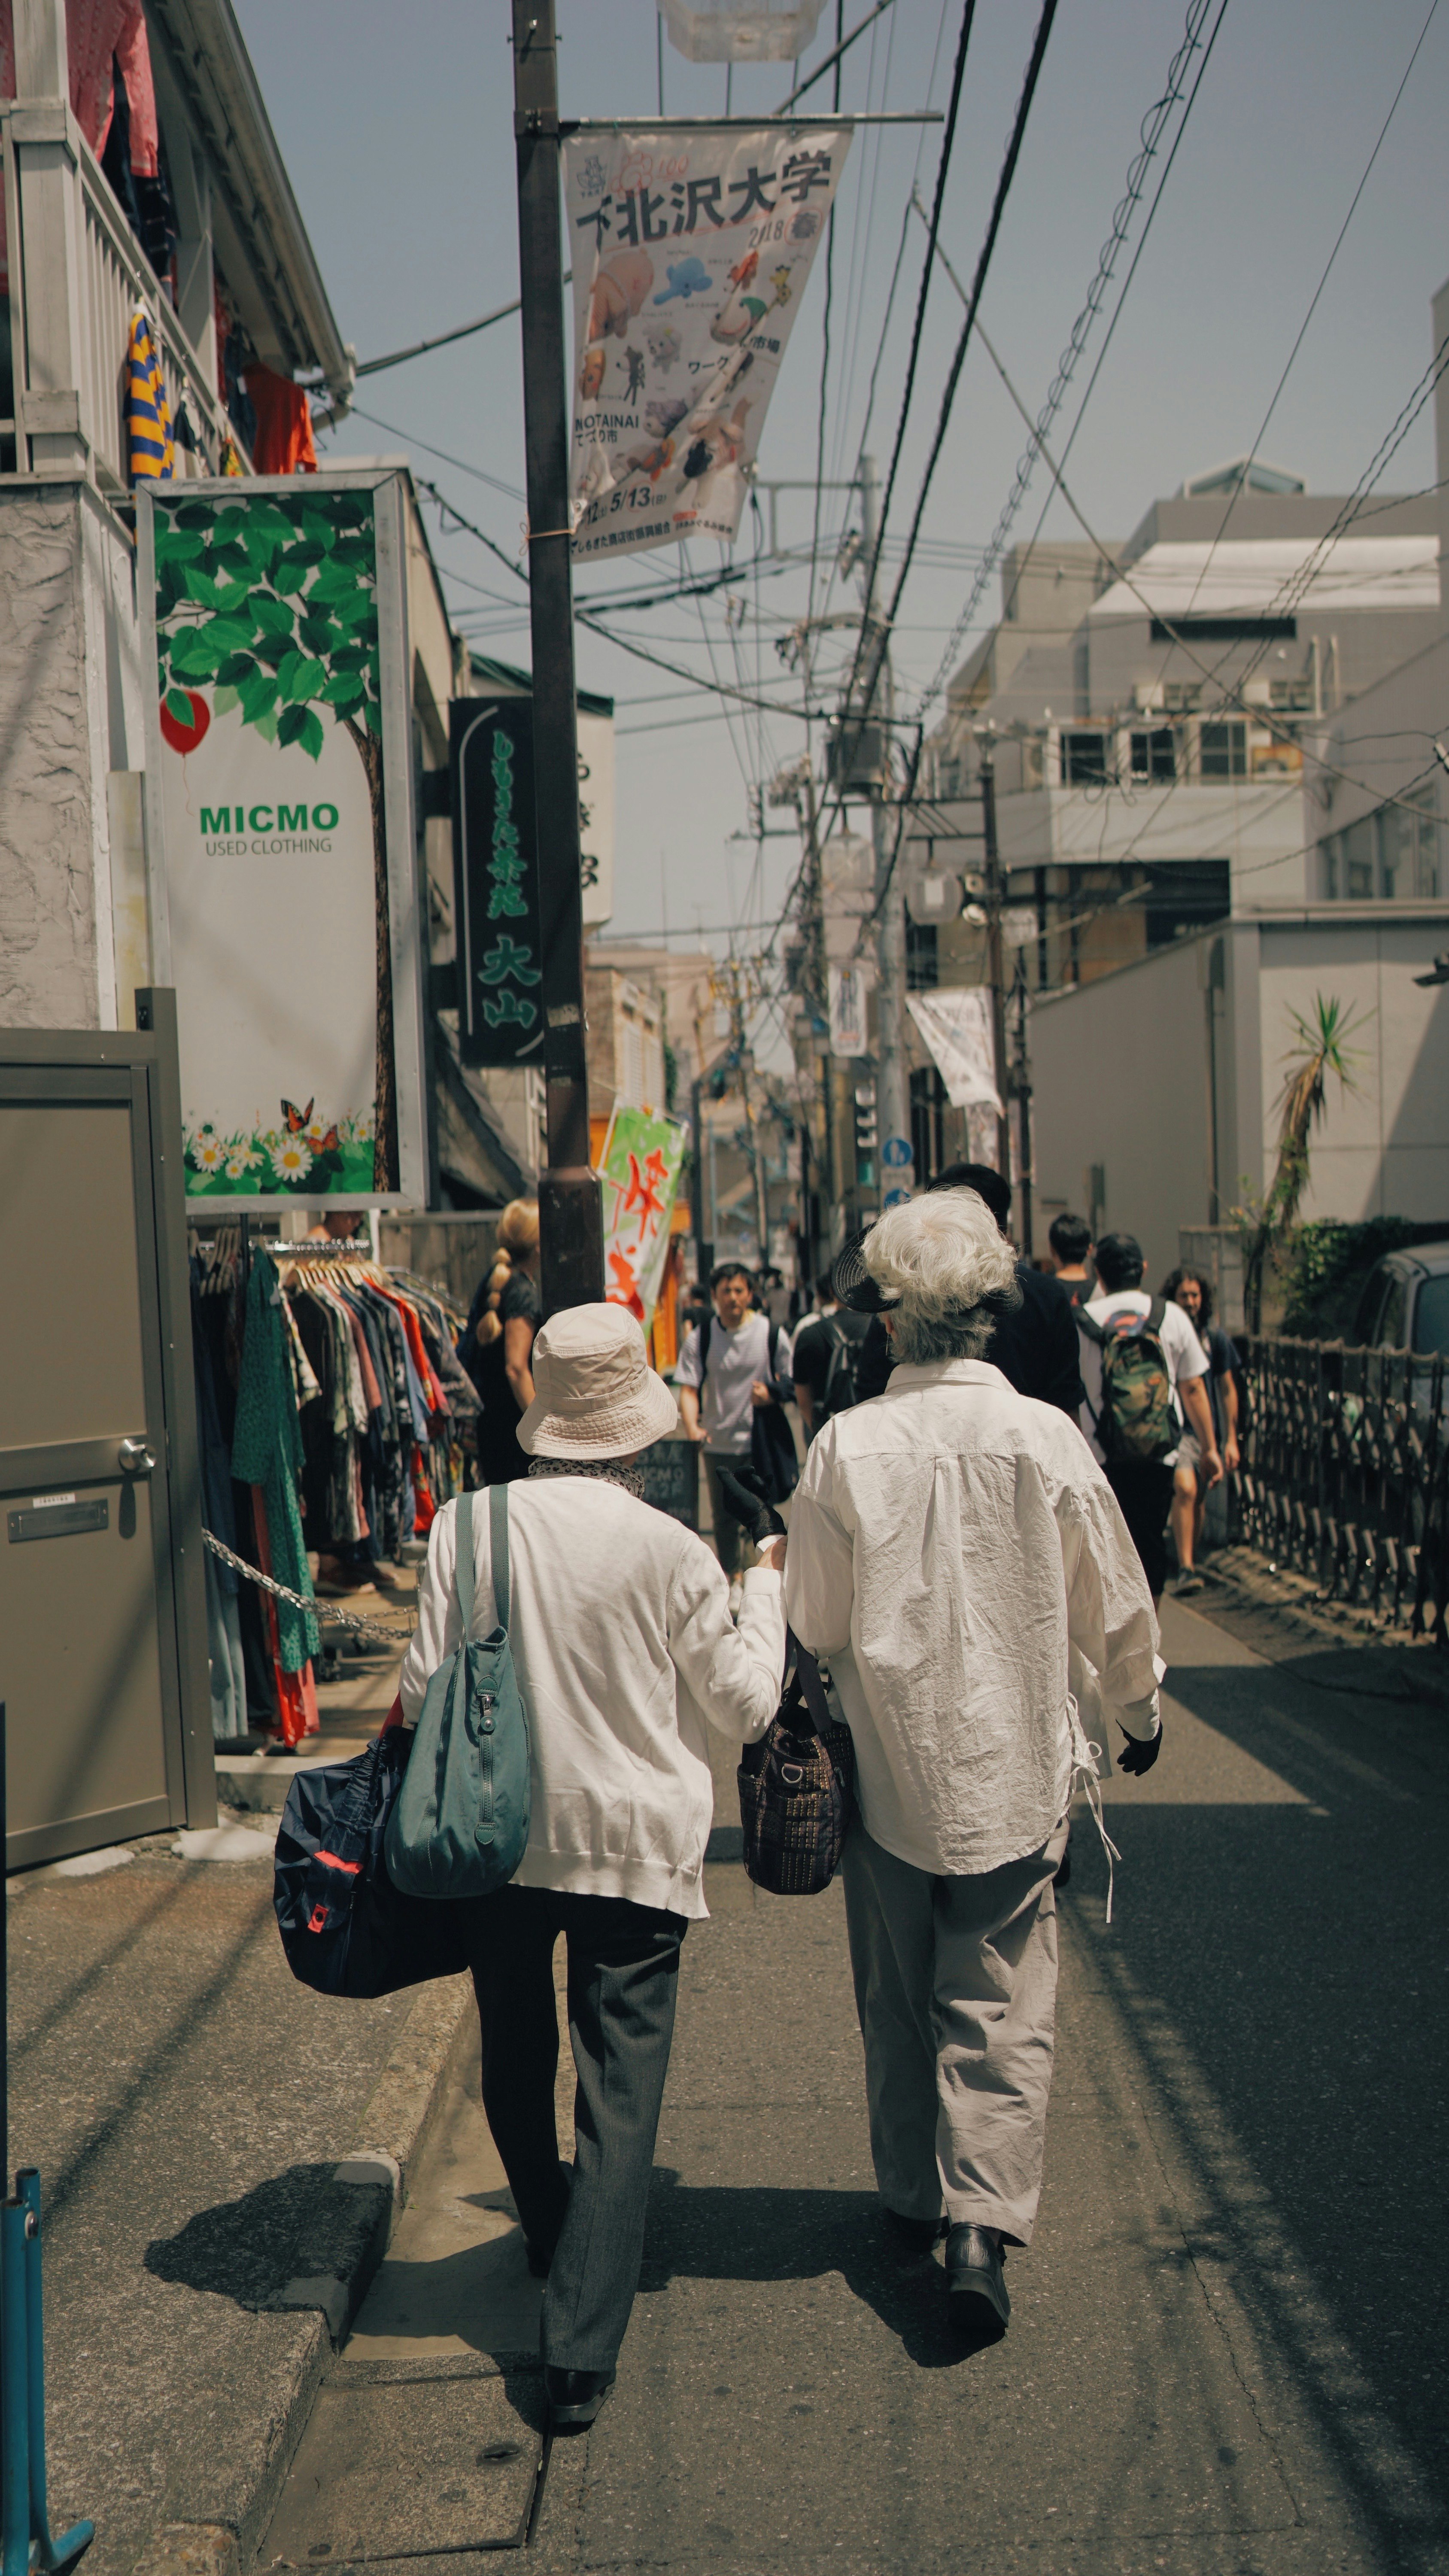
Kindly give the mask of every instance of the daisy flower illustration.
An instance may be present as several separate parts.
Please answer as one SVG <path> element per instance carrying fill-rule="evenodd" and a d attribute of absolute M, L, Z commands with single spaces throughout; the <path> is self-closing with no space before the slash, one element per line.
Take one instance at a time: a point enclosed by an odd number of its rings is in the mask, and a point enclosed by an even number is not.
<path fill-rule="evenodd" d="M 281 1139 L 270 1152 L 272 1171 L 278 1181 L 292 1182 L 304 1180 L 311 1168 L 313 1156 L 306 1139 L 301 1136 L 288 1136 Z"/>
<path fill-rule="evenodd" d="M 214 1172 L 221 1167 L 225 1158 L 226 1148 L 214 1129 L 207 1127 L 199 1131 L 193 1141 L 191 1149 L 192 1160 L 198 1169 L 205 1172 Z"/>

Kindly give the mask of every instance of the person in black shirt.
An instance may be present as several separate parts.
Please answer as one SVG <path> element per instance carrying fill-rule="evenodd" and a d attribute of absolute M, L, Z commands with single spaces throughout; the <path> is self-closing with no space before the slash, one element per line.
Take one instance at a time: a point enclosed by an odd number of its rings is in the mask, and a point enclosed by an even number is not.
<path fill-rule="evenodd" d="M 808 1441 L 832 1414 L 852 1407 L 857 1400 L 856 1372 L 871 1319 L 842 1308 L 835 1298 L 831 1276 L 827 1271 L 816 1281 L 817 1312 L 803 1321 L 795 1336 L 792 1359 L 794 1393 Z"/>
<path fill-rule="evenodd" d="M 999 1319 L 986 1356 L 1018 1392 L 1052 1404 L 1078 1421 L 1084 1394 L 1080 1373 L 1078 1337 L 1070 1297 L 1058 1283 L 1019 1260 L 1016 1275 L 1022 1291 L 1022 1305 Z M 991 1166 L 962 1162 L 948 1167 L 928 1185 L 930 1191 L 970 1187 L 984 1200 L 1003 1235 L 1009 1236 L 1011 1193 L 1009 1182 Z M 857 1397 L 861 1402 L 884 1391 L 893 1362 L 889 1340 L 880 1317 L 872 1317 L 857 1369 Z"/>
<path fill-rule="evenodd" d="M 539 1220 L 536 1200 L 514 1200 L 502 1211 L 495 1261 L 477 1288 L 458 1354 L 481 1399 L 482 1409 L 475 1432 L 480 1484 L 484 1486 L 520 1479 L 528 1473 L 529 1459 L 517 1442 L 517 1422 L 534 1397 L 531 1363 L 532 1344 L 542 1317 L 536 1290 L 539 1261 Z"/>

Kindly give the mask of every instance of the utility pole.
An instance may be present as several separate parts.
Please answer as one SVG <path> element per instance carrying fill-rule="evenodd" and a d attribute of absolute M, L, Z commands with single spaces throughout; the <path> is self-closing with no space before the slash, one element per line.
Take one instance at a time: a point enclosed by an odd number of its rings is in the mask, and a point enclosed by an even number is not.
<path fill-rule="evenodd" d="M 539 1185 L 542 1302 L 545 1314 L 604 1297 L 601 1197 L 590 1156 L 584 991 L 575 670 L 571 586 L 567 384 L 564 346 L 557 62 L 554 0 L 512 0 L 532 670 L 535 806 L 542 947 L 540 987 L 546 1096 L 547 1164 Z"/>
<path fill-rule="evenodd" d="M 803 772 L 807 849 L 806 900 L 808 917 L 809 1003 L 826 1027 L 827 1037 L 823 1050 L 812 1028 L 812 1054 L 818 1068 L 822 1118 L 823 1156 L 816 1160 L 825 1173 L 825 1241 L 830 1239 L 830 1216 L 836 1192 L 835 1095 L 833 1064 L 828 1045 L 829 1007 L 829 974 L 825 931 L 819 815 L 813 771 L 807 759 Z"/>
<path fill-rule="evenodd" d="M 993 755 L 989 738 L 981 743 L 980 771 L 984 846 L 984 862 L 987 921 L 987 964 L 991 1001 L 995 1079 L 1002 1106 L 998 1122 L 998 1170 L 1011 1182 L 1010 1073 L 1008 1063 L 1003 958 L 1003 922 L 1004 886 L 997 845 Z"/>
<path fill-rule="evenodd" d="M 877 1102 L 882 1151 L 881 1206 L 894 1191 L 907 1195 L 914 1181 L 911 1161 L 892 1167 L 885 1162 L 886 1146 L 911 1143 L 909 1084 L 905 1041 L 906 985 L 904 883 L 899 867 L 892 871 L 891 830 L 885 799 L 890 777 L 890 717 L 892 710 L 892 675 L 888 635 L 873 663 L 876 675 L 870 703 L 861 710 L 857 722 L 860 740 L 873 717 L 879 727 L 883 747 L 881 784 L 873 796 L 871 809 L 878 925 L 877 1052 Z M 862 560 L 865 567 L 864 654 L 867 667 L 872 667 L 879 526 L 879 487 L 875 459 L 861 456 Z"/>
<path fill-rule="evenodd" d="M 1017 953 L 1015 992 L 1017 1015 L 1012 1088 L 1018 1107 L 1021 1178 L 1021 1214 L 1020 1251 L 1029 1261 L 1033 1254 L 1033 1159 L 1031 1102 L 1032 1097 L 1028 1045 L 1028 993 L 1024 948 Z"/>

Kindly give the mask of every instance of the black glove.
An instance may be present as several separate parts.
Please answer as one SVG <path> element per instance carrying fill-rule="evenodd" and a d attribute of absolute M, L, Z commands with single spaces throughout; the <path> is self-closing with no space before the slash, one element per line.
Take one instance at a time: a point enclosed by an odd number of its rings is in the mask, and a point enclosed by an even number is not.
<path fill-rule="evenodd" d="M 1151 1739 L 1144 1740 L 1127 1737 L 1126 1748 L 1118 1758 L 1118 1767 L 1122 1772 L 1140 1776 L 1151 1768 L 1156 1760 L 1162 1744 L 1163 1727 L 1160 1716 L 1157 1731 Z"/>
<path fill-rule="evenodd" d="M 769 1537 L 784 1533 L 784 1521 L 769 1500 L 761 1477 L 753 1466 L 742 1465 L 738 1474 L 722 1468 L 719 1474 L 720 1488 L 731 1515 L 739 1522 L 757 1548 Z"/>

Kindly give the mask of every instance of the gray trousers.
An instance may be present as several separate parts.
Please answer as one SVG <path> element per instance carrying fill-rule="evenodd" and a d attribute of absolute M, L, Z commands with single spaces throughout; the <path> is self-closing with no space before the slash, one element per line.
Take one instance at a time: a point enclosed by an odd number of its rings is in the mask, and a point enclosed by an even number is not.
<path fill-rule="evenodd" d="M 961 1877 L 935 1877 L 890 1855 L 871 1839 L 857 1818 L 851 1826 L 843 1862 L 850 1953 L 865 2056 L 872 2157 L 886 2206 L 906 2217 L 968 2222 L 997 2229 L 1010 2242 L 1029 2244 L 1040 2191 L 1046 2110 L 1053 2062 L 1057 1950 L 1053 1876 L 1066 1843 L 1065 1817 L 1041 1850 L 990 1872 Z"/>
<path fill-rule="evenodd" d="M 543 2302 L 540 2345 L 545 2364 L 592 2371 L 612 2369 L 626 2329 L 640 2272 L 655 2139 L 672 2036 L 684 1918 L 618 1898 L 508 1886 L 476 1903 L 472 1973 L 481 2017 L 483 2104 L 527 2238 L 552 2261 Z M 560 1931 L 566 1938 L 569 2029 L 577 2077 L 572 2177 L 559 2164 L 554 2099 L 559 2043 L 551 1957 Z"/>

